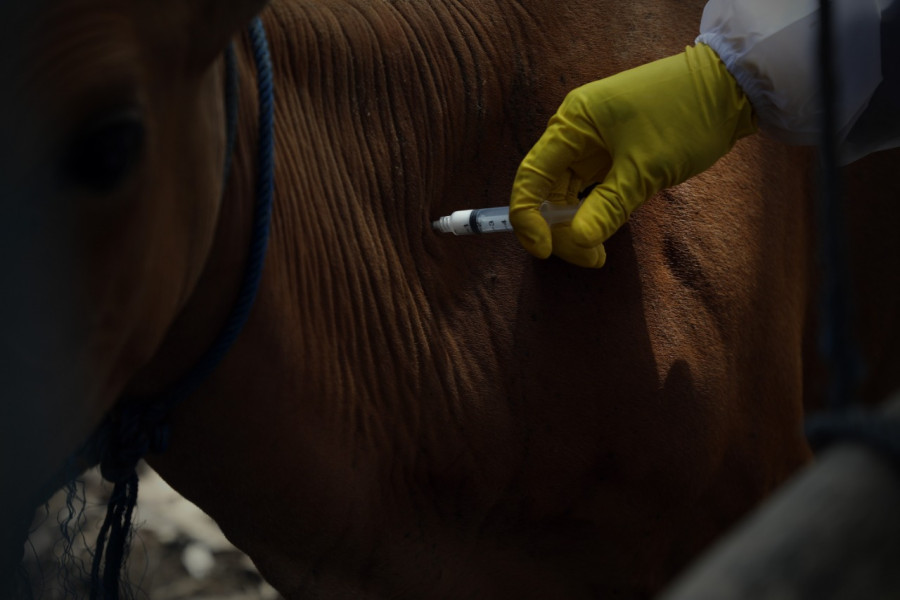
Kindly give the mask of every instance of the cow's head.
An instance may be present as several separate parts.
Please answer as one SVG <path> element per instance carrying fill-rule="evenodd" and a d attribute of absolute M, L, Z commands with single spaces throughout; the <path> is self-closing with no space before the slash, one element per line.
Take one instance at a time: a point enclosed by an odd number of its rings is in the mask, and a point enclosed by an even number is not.
<path fill-rule="evenodd" d="M 4 82 L 0 106 L 0 301 L 0 480 L 4 491 L 0 495 L 0 577 L 22 554 L 23 528 L 48 481 L 102 419 L 135 372 L 150 360 L 195 287 L 211 249 L 222 194 L 225 146 L 222 52 L 231 39 L 264 4 L 264 0 L 55 0 L 0 3 L 0 81 Z"/>

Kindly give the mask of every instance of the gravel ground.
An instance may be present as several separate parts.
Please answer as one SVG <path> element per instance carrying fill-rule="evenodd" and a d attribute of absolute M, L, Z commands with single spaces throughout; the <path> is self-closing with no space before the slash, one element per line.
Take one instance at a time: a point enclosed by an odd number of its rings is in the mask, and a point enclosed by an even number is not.
<path fill-rule="evenodd" d="M 140 480 L 138 501 L 134 522 L 138 525 L 127 567 L 136 600 L 280 600 L 278 593 L 261 578 L 251 560 L 229 543 L 213 520 L 167 485 L 152 469 L 142 463 L 139 470 Z M 87 597 L 88 589 L 78 576 L 67 578 L 68 592 L 63 583 L 58 558 L 64 545 L 58 523 L 67 513 L 64 493 L 60 492 L 50 502 L 47 509 L 38 512 L 26 552 L 25 565 L 36 600 L 78 599 Z M 83 475 L 86 502 L 83 518 L 83 535 L 76 536 L 72 554 L 90 569 L 90 552 L 105 514 L 105 504 L 112 486 L 102 480 L 97 469 Z"/>

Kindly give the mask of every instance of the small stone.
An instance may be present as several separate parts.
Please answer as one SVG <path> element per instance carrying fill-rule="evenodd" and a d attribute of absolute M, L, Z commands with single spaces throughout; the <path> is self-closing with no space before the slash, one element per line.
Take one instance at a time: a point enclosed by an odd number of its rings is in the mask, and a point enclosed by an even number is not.
<path fill-rule="evenodd" d="M 215 566 L 216 561 L 210 549 L 203 544 L 195 542 L 187 545 L 182 552 L 181 560 L 184 567 L 187 571 L 194 579 L 199 580 L 205 579 L 211 572 Z"/>

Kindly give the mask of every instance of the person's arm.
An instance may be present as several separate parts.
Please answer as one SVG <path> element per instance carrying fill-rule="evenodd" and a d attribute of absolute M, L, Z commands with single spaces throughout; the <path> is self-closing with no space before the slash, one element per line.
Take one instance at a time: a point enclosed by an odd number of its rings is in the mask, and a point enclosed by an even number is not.
<path fill-rule="evenodd" d="M 736 140 L 757 130 L 749 101 L 711 47 L 700 43 L 681 54 L 662 59 L 586 85 L 571 91 L 549 123 L 545 132 L 520 165 L 514 182 L 509 217 L 520 243 L 535 256 L 543 259 L 553 253 L 576 265 L 599 268 L 606 262 L 603 243 L 627 220 L 633 210 L 658 191 L 681 182 L 711 166 L 732 147 Z M 594 183 L 599 184 L 588 194 L 570 225 L 557 225 L 551 230 L 538 212 L 542 201 L 576 204 L 578 192 Z"/>
<path fill-rule="evenodd" d="M 815 146 L 820 136 L 822 99 L 819 81 L 819 0 L 710 0 L 704 10 L 697 42 L 707 44 L 715 50 L 749 98 L 759 118 L 760 129 L 766 134 L 790 144 Z M 835 69 L 836 133 L 844 164 L 883 146 L 886 136 L 900 145 L 900 123 L 879 130 L 876 135 L 862 136 L 858 130 L 852 142 L 847 141 L 859 121 L 869 110 L 871 102 L 883 80 L 883 71 L 892 67 L 900 59 L 885 28 L 893 28 L 896 37 L 898 3 L 894 0 L 831 0 L 833 28 L 831 34 Z"/>
<path fill-rule="evenodd" d="M 881 11 L 880 36 L 881 66 L 881 82 L 876 89 L 863 113 L 852 127 L 841 145 L 842 160 L 846 163 L 875 151 L 900 147 L 900 0 L 882 0 L 878 2 Z"/>
<path fill-rule="evenodd" d="M 514 182 L 510 208 L 511 221 L 522 245 L 536 257 L 547 257 L 551 252 L 577 265 L 599 267 L 605 263 L 604 243 L 647 198 L 708 168 L 731 148 L 737 139 L 754 131 L 757 118 L 763 131 L 783 141 L 796 144 L 815 144 L 821 119 L 817 69 L 818 0 L 710 0 L 705 9 L 696 46 L 682 53 L 572 90 L 551 120 L 545 133 L 521 163 Z M 886 86 L 881 84 L 882 62 L 898 63 L 900 58 L 883 62 L 881 53 L 892 46 L 882 43 L 883 30 L 900 0 L 833 0 L 838 82 L 838 137 L 845 162 L 881 148 L 900 146 L 900 119 L 890 94 L 877 112 L 875 102 Z M 579 191 L 597 182 L 570 225 L 549 228 L 537 212 L 542 201 L 576 204 Z M 863 129 L 875 114 L 876 126 Z"/>

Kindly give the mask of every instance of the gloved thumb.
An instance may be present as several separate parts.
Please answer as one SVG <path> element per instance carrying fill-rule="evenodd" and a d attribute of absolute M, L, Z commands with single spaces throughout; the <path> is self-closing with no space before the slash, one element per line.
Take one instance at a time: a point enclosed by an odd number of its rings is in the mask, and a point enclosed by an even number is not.
<path fill-rule="evenodd" d="M 510 213 L 510 219 L 514 228 L 514 232 L 520 243 L 528 252 L 538 258 L 545 259 L 552 253 L 552 240 L 550 228 L 547 223 L 542 217 L 538 208 L 534 206 L 513 204 Z"/>

